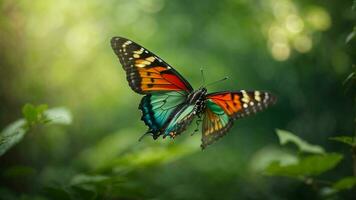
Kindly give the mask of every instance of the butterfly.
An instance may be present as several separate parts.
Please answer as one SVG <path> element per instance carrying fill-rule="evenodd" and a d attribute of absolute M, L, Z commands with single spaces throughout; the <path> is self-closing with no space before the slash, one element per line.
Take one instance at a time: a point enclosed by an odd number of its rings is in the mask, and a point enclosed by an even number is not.
<path fill-rule="evenodd" d="M 203 149 L 225 135 L 227 131 L 231 128 L 234 120 L 244 117 L 262 110 L 276 102 L 276 97 L 269 92 L 237 90 L 239 91 L 227 91 L 211 93 L 207 93 L 207 89 L 203 86 L 196 90 L 170 65 L 150 51 L 138 44 L 130 40 L 120 37 L 113 37 L 111 40 L 111 45 L 126 73 L 126 78 L 132 90 L 140 94 L 145 95 L 139 104 L 139 108 L 142 112 L 142 116 L 141 120 L 148 126 L 148 130 L 145 135 L 150 134 L 155 140 L 160 136 L 173 138 L 182 133 L 193 120 L 197 116 L 197 126 L 202 121 L 202 140 L 201 148 Z"/>

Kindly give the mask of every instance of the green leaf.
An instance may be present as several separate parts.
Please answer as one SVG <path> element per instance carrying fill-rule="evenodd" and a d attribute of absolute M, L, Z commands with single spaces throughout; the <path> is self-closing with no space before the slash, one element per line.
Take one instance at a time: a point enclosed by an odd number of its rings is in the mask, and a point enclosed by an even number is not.
<path fill-rule="evenodd" d="M 342 143 L 347 144 L 351 146 L 352 146 L 356 145 L 354 140 L 353 137 L 349 136 L 339 136 L 337 137 L 333 137 L 329 138 L 330 140 L 337 141 Z"/>
<path fill-rule="evenodd" d="M 356 97 L 356 65 L 352 65 L 352 71 L 348 76 L 343 82 L 345 93 L 347 93 L 352 96 Z"/>
<path fill-rule="evenodd" d="M 349 83 L 350 83 L 350 82 L 354 77 L 355 79 L 355 72 L 353 72 L 349 74 L 347 78 L 343 81 L 343 85 L 345 85 Z"/>
<path fill-rule="evenodd" d="M 285 176 L 295 178 L 302 178 L 310 176 L 316 176 L 321 174 L 333 168 L 342 160 L 343 156 L 340 154 L 334 153 L 329 154 L 311 155 L 300 159 L 300 161 L 296 164 L 286 165 L 282 165 L 278 162 L 274 162 L 269 165 L 265 171 L 266 175 L 277 176 Z"/>
<path fill-rule="evenodd" d="M 250 159 L 250 169 L 255 172 L 262 172 L 272 163 L 276 161 L 278 161 L 282 166 L 284 165 L 288 165 L 298 163 L 298 159 L 296 155 L 286 151 L 278 147 L 271 146 L 267 146 L 257 151 Z"/>
<path fill-rule="evenodd" d="M 44 192 L 50 199 L 57 200 L 72 200 L 72 199 L 68 191 L 67 191 L 63 188 L 59 186 L 48 186 L 44 188 Z"/>
<path fill-rule="evenodd" d="M 353 177 L 349 176 L 351 177 L 346 177 L 338 181 L 332 185 L 332 188 L 339 191 L 353 188 L 356 184 L 356 177 Z"/>
<path fill-rule="evenodd" d="M 348 43 L 355 38 L 356 34 L 356 27 L 354 27 L 352 32 L 348 34 L 347 38 L 346 36 L 346 41 L 344 42 Z"/>
<path fill-rule="evenodd" d="M 20 119 L 9 125 L 0 133 L 0 156 L 2 155 L 9 149 L 20 141 L 23 137 L 27 130 L 27 129 L 24 128 L 26 124 L 26 122 L 24 119 Z"/>
<path fill-rule="evenodd" d="M 45 111 L 44 114 L 45 115 L 47 120 L 51 123 L 56 124 L 68 125 L 72 123 L 72 115 L 70 111 L 66 108 L 62 107 L 57 107 L 59 108 L 53 108 Z"/>
<path fill-rule="evenodd" d="M 34 105 L 30 104 L 25 104 L 22 109 L 23 116 L 25 117 L 26 121 L 30 124 L 36 121 L 37 121 L 37 110 Z"/>
<path fill-rule="evenodd" d="M 70 189 L 70 194 L 72 199 L 79 200 L 93 200 L 100 199 L 100 197 L 98 197 L 98 192 L 95 187 L 91 188 L 92 187 L 73 186 L 71 186 Z M 106 192 L 101 192 L 104 193 Z"/>
<path fill-rule="evenodd" d="M 352 10 L 356 10 L 356 0 L 354 0 L 353 3 Z"/>
<path fill-rule="evenodd" d="M 325 153 L 324 149 L 321 146 L 309 144 L 309 143 L 303 140 L 292 133 L 288 131 L 284 130 L 277 129 L 276 132 L 279 138 L 280 144 L 283 145 L 287 144 L 288 143 L 293 143 L 298 147 L 301 152 L 312 153 L 317 154 L 321 154 Z"/>
<path fill-rule="evenodd" d="M 48 109 L 48 105 L 45 104 L 41 104 L 37 106 L 36 109 L 38 115 L 43 115 L 44 112 Z"/>
<path fill-rule="evenodd" d="M 32 126 L 38 123 L 43 123 L 44 119 L 44 112 L 47 110 L 48 106 L 44 104 L 38 105 L 40 106 L 35 106 L 31 104 L 25 104 L 25 106 L 23 106 L 22 111 L 23 114 L 25 119 L 26 119 L 28 127 Z"/>
<path fill-rule="evenodd" d="M 34 168 L 27 166 L 23 166 L 19 165 L 17 166 L 13 166 L 4 170 L 3 171 L 2 175 L 8 178 L 16 179 L 21 178 L 19 179 L 26 177 L 31 177 L 35 175 L 36 174 L 36 170 Z"/>
<path fill-rule="evenodd" d="M 71 185 L 85 184 L 90 183 L 96 183 L 105 181 L 109 180 L 109 177 L 101 175 L 93 175 L 79 174 L 75 176 L 74 176 L 71 181 Z"/>

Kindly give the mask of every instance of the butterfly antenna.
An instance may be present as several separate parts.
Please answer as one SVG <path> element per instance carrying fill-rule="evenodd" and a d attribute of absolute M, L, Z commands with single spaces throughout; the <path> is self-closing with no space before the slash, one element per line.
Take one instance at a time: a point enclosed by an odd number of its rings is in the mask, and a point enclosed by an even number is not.
<path fill-rule="evenodd" d="M 221 79 L 207 84 L 206 86 L 213 85 L 220 82 L 227 80 L 229 77 L 227 76 Z"/>
<path fill-rule="evenodd" d="M 205 83 L 205 80 L 203 68 L 200 68 L 202 80 L 202 84 L 204 87 Z"/>

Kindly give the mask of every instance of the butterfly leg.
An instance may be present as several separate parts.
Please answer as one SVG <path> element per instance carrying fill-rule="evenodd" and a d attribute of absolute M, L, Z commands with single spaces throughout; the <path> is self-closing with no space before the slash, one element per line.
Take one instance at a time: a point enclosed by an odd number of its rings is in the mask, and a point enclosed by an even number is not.
<path fill-rule="evenodd" d="M 155 140 L 160 136 L 158 135 L 153 133 L 151 129 L 150 129 L 140 137 L 138 141 L 141 141 L 145 136 L 149 135 L 153 136 L 154 141 Z"/>
<path fill-rule="evenodd" d="M 138 140 L 139 142 L 146 136 L 152 133 L 149 132 L 147 132 L 143 134 Z"/>

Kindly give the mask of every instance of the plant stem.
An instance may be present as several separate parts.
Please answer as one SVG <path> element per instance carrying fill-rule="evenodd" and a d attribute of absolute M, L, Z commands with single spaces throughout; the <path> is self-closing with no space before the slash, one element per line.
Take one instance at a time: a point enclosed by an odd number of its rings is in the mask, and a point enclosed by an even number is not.
<path fill-rule="evenodd" d="M 356 117 L 355 115 L 354 121 L 355 133 L 353 143 L 352 150 L 353 166 L 353 173 L 355 177 L 356 175 Z M 355 114 L 356 116 L 356 95 L 354 98 Z"/>
<path fill-rule="evenodd" d="M 352 147 L 352 151 L 353 163 L 353 173 L 355 177 L 356 175 L 356 147 L 354 147 L 356 146 Z M 355 138 L 356 140 L 356 137 Z"/>

